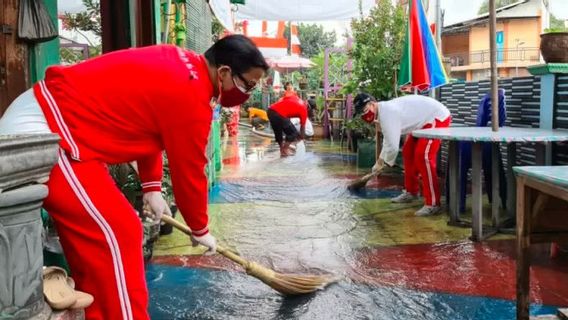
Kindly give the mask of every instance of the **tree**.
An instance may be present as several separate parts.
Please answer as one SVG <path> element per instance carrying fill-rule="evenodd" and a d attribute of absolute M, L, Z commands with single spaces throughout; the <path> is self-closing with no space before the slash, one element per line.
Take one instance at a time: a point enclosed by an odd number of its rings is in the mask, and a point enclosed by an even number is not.
<path fill-rule="evenodd" d="M 345 93 L 355 93 L 361 90 L 368 92 L 378 99 L 390 99 L 395 95 L 396 77 L 401 59 L 406 28 L 406 16 L 404 10 L 401 6 L 394 6 L 390 0 L 377 0 L 377 5 L 373 8 L 368 16 L 352 20 L 351 26 L 354 39 L 354 46 L 351 53 L 354 65 L 352 78 L 344 88 Z"/>
<path fill-rule="evenodd" d="M 219 39 L 225 30 L 225 29 L 218 19 L 213 15 L 212 16 L 212 22 L 211 27 L 212 37 L 212 41 L 215 42 Z"/>
<path fill-rule="evenodd" d="M 62 18 L 63 24 L 63 28 L 67 30 L 73 30 L 78 32 L 85 31 L 90 31 L 99 37 L 102 37 L 102 27 L 100 11 L 100 2 L 97 0 L 83 0 L 83 4 L 86 8 L 85 11 L 74 14 L 66 12 Z M 87 37 L 83 35 L 87 40 L 88 41 Z"/>
<path fill-rule="evenodd" d="M 336 31 L 326 32 L 324 31 L 323 26 L 316 24 L 306 24 L 300 23 L 298 27 L 298 36 L 302 53 L 305 57 L 313 57 L 319 54 L 324 49 L 334 47 L 337 38 Z M 284 34 L 285 38 L 289 38 L 289 27 L 286 26 Z"/>
<path fill-rule="evenodd" d="M 550 29 L 566 29 L 566 27 L 564 21 L 564 20 L 557 18 L 555 15 L 551 14 L 550 17 Z"/>
<path fill-rule="evenodd" d="M 496 8 L 500 8 L 517 2 L 520 0 L 495 0 L 495 6 Z M 485 14 L 489 12 L 489 2 L 488 0 L 484 0 L 481 5 L 479 11 L 478 9 L 478 14 Z"/>
<path fill-rule="evenodd" d="M 83 4 L 86 9 L 85 11 L 73 14 L 66 12 L 62 18 L 63 29 L 76 31 L 79 34 L 89 43 L 89 57 L 100 55 L 102 51 L 102 45 L 92 43 L 88 37 L 82 32 L 91 32 L 100 38 L 102 37 L 102 25 L 100 11 L 100 0 L 83 0 Z M 62 62 L 69 64 L 72 64 L 80 61 L 84 59 L 82 54 L 78 54 L 72 50 L 63 47 L 59 49 Z"/>

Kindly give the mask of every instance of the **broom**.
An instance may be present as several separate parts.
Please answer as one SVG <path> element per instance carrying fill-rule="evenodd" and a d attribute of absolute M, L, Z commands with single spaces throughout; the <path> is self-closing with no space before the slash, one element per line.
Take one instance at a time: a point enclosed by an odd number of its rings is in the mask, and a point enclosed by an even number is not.
<path fill-rule="evenodd" d="M 282 274 L 251 261 L 245 259 L 223 247 L 217 245 L 217 252 L 240 265 L 245 269 L 246 273 L 260 280 L 278 292 L 286 296 L 308 294 L 324 288 L 328 285 L 339 280 L 336 276 L 323 275 L 319 276 L 311 275 Z M 164 222 L 171 225 L 186 234 L 191 236 L 191 231 L 189 227 L 169 216 L 163 215 L 161 219 Z"/>
<path fill-rule="evenodd" d="M 358 190 L 364 187 L 368 182 L 368 181 L 382 173 L 382 169 L 379 170 L 375 171 L 374 171 L 362 177 L 355 180 L 348 185 L 348 189 L 353 191 Z"/>

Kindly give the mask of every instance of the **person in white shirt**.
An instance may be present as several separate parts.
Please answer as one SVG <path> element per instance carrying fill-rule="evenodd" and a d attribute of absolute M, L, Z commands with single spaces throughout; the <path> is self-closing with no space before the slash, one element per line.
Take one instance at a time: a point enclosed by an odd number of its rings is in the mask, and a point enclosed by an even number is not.
<path fill-rule="evenodd" d="M 381 170 L 385 165 L 393 166 L 399 151 L 400 140 L 402 135 L 407 135 L 402 152 L 403 157 L 405 188 L 402 194 L 392 199 L 393 203 L 408 203 L 417 199 L 419 191 L 419 175 L 422 179 L 422 188 L 424 199 L 424 206 L 416 212 L 416 216 L 426 216 L 435 214 L 440 211 L 440 191 L 436 169 L 437 154 L 440 147 L 440 140 L 436 140 L 420 138 L 415 138 L 409 133 L 419 129 L 449 127 L 451 120 L 451 115 L 449 111 L 443 104 L 432 98 L 418 95 L 408 95 L 388 101 L 377 102 L 375 98 L 365 93 L 359 93 L 354 100 L 355 115 L 361 114 L 362 119 L 369 123 L 377 121 L 383 136 L 383 144 L 381 153 L 372 171 Z"/>

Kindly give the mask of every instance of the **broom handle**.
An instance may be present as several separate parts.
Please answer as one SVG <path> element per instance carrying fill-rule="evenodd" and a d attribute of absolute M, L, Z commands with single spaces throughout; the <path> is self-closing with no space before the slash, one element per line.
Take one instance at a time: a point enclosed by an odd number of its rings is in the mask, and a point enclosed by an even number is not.
<path fill-rule="evenodd" d="M 250 263 L 249 261 L 243 258 L 221 246 L 217 246 L 216 251 L 227 258 L 237 263 L 246 268 Z M 167 215 L 163 215 L 161 219 L 164 222 L 171 225 L 177 229 L 190 236 L 192 235 L 191 229 L 184 224 Z"/>

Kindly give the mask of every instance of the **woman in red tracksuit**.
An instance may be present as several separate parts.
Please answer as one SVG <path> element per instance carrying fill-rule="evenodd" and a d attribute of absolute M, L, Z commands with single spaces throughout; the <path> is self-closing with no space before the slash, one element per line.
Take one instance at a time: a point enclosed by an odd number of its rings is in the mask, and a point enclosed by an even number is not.
<path fill-rule="evenodd" d="M 235 106 L 246 101 L 268 67 L 260 52 L 247 37 L 234 35 L 219 40 L 203 56 L 173 46 L 162 45 L 118 51 L 68 67 L 57 66 L 47 69 L 45 78 L 13 103 L 0 121 L 0 134 L 28 132 L 53 132 L 61 137 L 59 159 L 48 180 L 49 194 L 43 205 L 55 220 L 62 245 L 78 289 L 92 294 L 96 300 L 86 311 L 86 319 L 148 319 L 148 299 L 141 246 L 142 242 L 142 228 L 136 213 L 110 177 L 106 164 L 137 161 L 144 194 L 143 198 L 157 219 L 169 209 L 161 194 L 162 166 L 162 150 L 168 157 L 176 202 L 186 222 L 193 231 L 192 241 L 194 245 L 201 244 L 215 252 L 216 240 L 209 234 L 207 207 L 207 180 L 204 170 L 207 161 L 206 150 L 212 118 L 211 99 L 217 96 L 222 106 Z"/>

